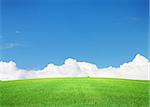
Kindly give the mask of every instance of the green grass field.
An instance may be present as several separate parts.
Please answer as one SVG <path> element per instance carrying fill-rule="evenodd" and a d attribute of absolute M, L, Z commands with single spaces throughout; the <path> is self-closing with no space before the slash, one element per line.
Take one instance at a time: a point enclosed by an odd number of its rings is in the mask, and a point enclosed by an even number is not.
<path fill-rule="evenodd" d="M 56 78 L 54 79 L 38 79 L 28 80 L 6 81 L 1 81 L 0 84 L 0 102 L 1 106 L 0 107 L 149 107 L 149 81 L 138 81 L 132 80 L 114 79 L 83 78 Z"/>

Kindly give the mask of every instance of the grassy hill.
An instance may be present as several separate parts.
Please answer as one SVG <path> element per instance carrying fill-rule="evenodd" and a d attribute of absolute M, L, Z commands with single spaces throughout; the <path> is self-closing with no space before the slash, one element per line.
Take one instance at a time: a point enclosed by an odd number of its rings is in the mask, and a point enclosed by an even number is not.
<path fill-rule="evenodd" d="M 149 103 L 149 92 L 148 94 L 149 88 L 149 81 L 143 81 L 127 80 L 119 79 L 89 78 L 56 78 L 54 79 L 36 79 L 28 80 L 6 81 L 1 81 L 0 84 L 0 107 L 147 107 L 149 106 L 148 101 Z"/>

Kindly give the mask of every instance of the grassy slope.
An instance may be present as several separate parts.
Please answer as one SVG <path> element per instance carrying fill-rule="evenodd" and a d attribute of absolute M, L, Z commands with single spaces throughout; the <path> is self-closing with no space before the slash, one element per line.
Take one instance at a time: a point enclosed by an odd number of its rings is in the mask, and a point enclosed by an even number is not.
<path fill-rule="evenodd" d="M 0 82 L 0 84 L 1 100 L 0 98 L 1 107 L 148 107 L 148 86 L 149 82 L 147 81 L 135 81 L 131 80 L 111 79 L 106 79 L 86 78 L 63 78 L 59 79 L 42 79 L 28 80 L 8 81 Z"/>

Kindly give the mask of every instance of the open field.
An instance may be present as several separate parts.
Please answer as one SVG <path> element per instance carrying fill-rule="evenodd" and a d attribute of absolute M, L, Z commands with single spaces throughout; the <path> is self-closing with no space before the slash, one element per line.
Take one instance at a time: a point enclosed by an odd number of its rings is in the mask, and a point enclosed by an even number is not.
<path fill-rule="evenodd" d="M 27 80 L 5 81 L 1 81 L 0 84 L 0 101 L 1 107 L 147 107 L 149 106 L 148 101 L 149 103 L 149 81 L 144 81 L 126 80 L 120 79 L 90 78 L 54 78 L 52 79 L 37 79 Z"/>

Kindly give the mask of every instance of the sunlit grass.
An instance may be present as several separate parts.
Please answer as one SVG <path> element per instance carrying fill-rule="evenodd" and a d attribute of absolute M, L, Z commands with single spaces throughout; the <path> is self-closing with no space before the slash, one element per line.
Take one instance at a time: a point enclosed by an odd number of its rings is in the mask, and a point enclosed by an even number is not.
<path fill-rule="evenodd" d="M 10 81 L 6 81 L 0 82 L 0 91 L 1 97 L 0 101 L 1 107 L 148 107 L 149 95 L 148 93 L 149 89 L 148 84 L 149 86 L 149 81 L 139 81 L 131 80 L 115 79 L 93 78 L 54 78 L 52 79 L 42 79 L 24 80 Z"/>

